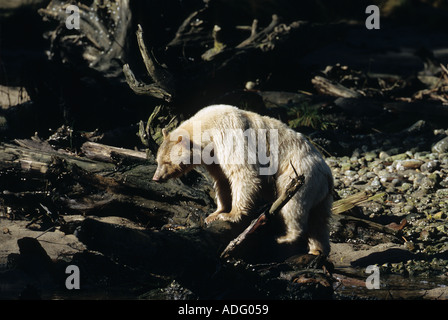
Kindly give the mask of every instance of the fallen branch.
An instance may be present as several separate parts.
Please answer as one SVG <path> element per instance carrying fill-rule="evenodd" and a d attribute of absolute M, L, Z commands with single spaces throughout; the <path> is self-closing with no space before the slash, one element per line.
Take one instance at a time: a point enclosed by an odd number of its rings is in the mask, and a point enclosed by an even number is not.
<path fill-rule="evenodd" d="M 403 219 L 400 224 L 401 228 L 392 229 L 388 224 L 387 226 L 364 219 L 346 215 L 345 214 L 344 219 L 348 221 L 351 221 L 363 224 L 374 230 L 387 234 L 393 235 L 398 237 L 400 234 L 401 229 L 406 223 L 406 221 L 407 220 Z"/>
<path fill-rule="evenodd" d="M 150 84 L 146 84 L 142 82 L 140 82 L 136 79 L 134 74 L 131 70 L 128 64 L 123 65 L 123 72 L 125 76 L 127 82 L 129 86 L 136 94 L 141 95 L 147 95 L 155 97 L 164 100 L 168 102 L 171 100 L 171 94 L 167 92 L 155 84 L 154 83 Z"/>
<path fill-rule="evenodd" d="M 148 95 L 165 100 L 169 103 L 172 99 L 174 92 L 173 77 L 170 72 L 157 63 L 152 55 L 151 55 L 144 42 L 143 35 L 143 31 L 141 25 L 139 25 L 136 33 L 139 49 L 148 74 L 155 83 L 149 84 L 145 84 L 137 81 L 128 64 L 123 65 L 123 73 L 125 74 L 126 80 L 130 87 L 136 94 L 143 95 Z"/>
<path fill-rule="evenodd" d="M 339 215 L 343 214 L 345 220 L 360 223 L 366 225 L 372 229 L 386 234 L 390 234 L 398 237 L 400 235 L 401 231 L 407 223 L 405 219 L 402 220 L 399 225 L 394 224 L 384 225 L 371 221 L 357 217 L 348 214 L 346 213 L 355 207 L 360 204 L 378 199 L 384 196 L 385 193 L 381 193 L 370 196 L 365 192 L 362 192 L 349 196 L 343 199 L 338 200 L 333 203 L 332 210 L 333 214 Z"/>
<path fill-rule="evenodd" d="M 347 197 L 343 199 L 338 200 L 333 203 L 332 209 L 332 213 L 335 214 L 341 214 L 348 211 L 352 209 L 356 206 L 360 204 L 378 199 L 382 197 L 386 193 L 381 193 L 371 196 L 370 196 L 365 192 L 360 192 L 353 195 Z"/>

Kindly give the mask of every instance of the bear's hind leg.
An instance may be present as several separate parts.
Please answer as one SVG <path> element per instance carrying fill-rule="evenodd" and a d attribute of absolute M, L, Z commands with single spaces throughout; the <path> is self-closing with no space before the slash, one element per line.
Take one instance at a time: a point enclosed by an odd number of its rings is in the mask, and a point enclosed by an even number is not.
<path fill-rule="evenodd" d="M 286 228 L 286 235 L 277 238 L 277 243 L 290 243 L 295 241 L 302 235 L 304 231 L 302 227 L 306 225 L 306 217 L 304 209 L 299 203 L 297 195 L 290 199 L 280 211 L 284 221 Z"/>
<path fill-rule="evenodd" d="M 309 253 L 315 255 L 324 254 L 322 255 L 328 256 L 330 249 L 329 233 L 328 220 L 330 218 L 332 205 L 332 198 L 331 193 L 316 206 L 311 209 L 308 221 L 308 237 Z"/>

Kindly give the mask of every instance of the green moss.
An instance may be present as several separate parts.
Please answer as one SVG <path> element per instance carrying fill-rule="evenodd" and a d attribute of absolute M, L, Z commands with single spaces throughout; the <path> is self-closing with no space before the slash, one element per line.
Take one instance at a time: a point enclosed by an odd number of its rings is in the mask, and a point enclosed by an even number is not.
<path fill-rule="evenodd" d="M 326 121 L 320 113 L 316 105 L 309 105 L 307 101 L 300 104 L 290 107 L 288 112 L 289 122 L 289 126 L 294 129 L 297 129 L 301 127 L 308 127 L 319 130 L 326 130 L 330 128 L 333 124 L 333 123 Z"/>

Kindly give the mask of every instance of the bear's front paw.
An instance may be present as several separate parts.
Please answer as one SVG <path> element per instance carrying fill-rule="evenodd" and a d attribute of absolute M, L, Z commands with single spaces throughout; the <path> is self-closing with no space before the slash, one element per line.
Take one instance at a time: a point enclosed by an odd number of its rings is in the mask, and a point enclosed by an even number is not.
<path fill-rule="evenodd" d="M 219 212 L 215 212 L 211 214 L 204 220 L 206 224 L 209 224 L 216 220 L 221 220 L 231 222 L 237 222 L 241 219 L 242 213 L 239 213 L 231 211 L 232 212 L 227 213 Z"/>
<path fill-rule="evenodd" d="M 239 213 L 237 212 L 232 211 L 228 213 L 221 213 L 218 218 L 224 221 L 234 222 L 238 222 L 241 219 L 242 213 Z"/>
<path fill-rule="evenodd" d="M 210 224 L 211 223 L 219 218 L 220 212 L 213 212 L 215 213 L 211 213 L 208 217 L 206 217 L 204 221 L 205 221 L 206 224 Z"/>

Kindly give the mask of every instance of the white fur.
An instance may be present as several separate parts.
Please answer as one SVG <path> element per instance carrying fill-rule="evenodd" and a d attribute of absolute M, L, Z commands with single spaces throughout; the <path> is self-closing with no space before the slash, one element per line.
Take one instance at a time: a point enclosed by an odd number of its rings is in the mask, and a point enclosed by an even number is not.
<path fill-rule="evenodd" d="M 331 171 L 321 155 L 309 141 L 301 134 L 294 131 L 278 120 L 239 109 L 235 107 L 226 105 L 213 105 L 203 109 L 176 129 L 169 135 L 175 135 L 177 130 L 185 130 L 190 133 L 194 144 L 202 150 L 211 143 L 215 152 L 214 156 L 220 164 L 206 166 L 214 180 L 217 197 L 217 210 L 206 219 L 207 224 L 216 219 L 237 221 L 251 210 L 255 201 L 264 188 L 268 188 L 265 177 L 260 175 L 260 167 L 259 163 L 249 164 L 247 160 L 248 146 L 242 139 L 230 139 L 225 133 L 227 129 L 238 129 L 244 131 L 248 129 L 275 129 L 278 134 L 278 168 L 273 176 L 276 190 L 267 191 L 280 195 L 284 190 L 291 178 L 295 176 L 291 162 L 299 174 L 305 174 L 305 184 L 291 200 L 285 205 L 281 211 L 286 227 L 286 234 L 276 240 L 280 243 L 289 243 L 304 235 L 308 240 L 310 253 L 316 254 L 321 253 L 327 255 L 330 250 L 327 222 L 331 212 L 333 179 Z M 193 135 L 193 131 L 199 122 L 201 126 L 201 133 L 208 131 L 211 140 L 203 141 L 201 134 Z M 270 150 L 270 159 L 273 163 L 273 149 L 277 146 L 267 145 Z M 234 152 L 234 150 L 244 150 L 244 152 Z"/>

